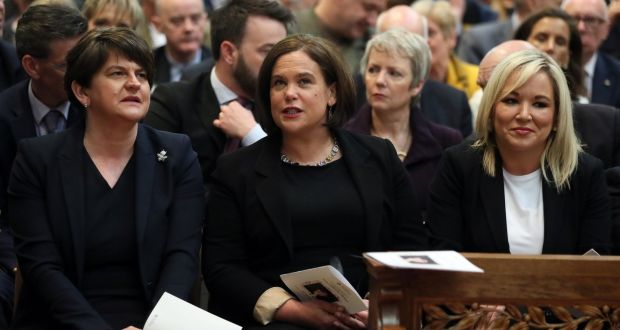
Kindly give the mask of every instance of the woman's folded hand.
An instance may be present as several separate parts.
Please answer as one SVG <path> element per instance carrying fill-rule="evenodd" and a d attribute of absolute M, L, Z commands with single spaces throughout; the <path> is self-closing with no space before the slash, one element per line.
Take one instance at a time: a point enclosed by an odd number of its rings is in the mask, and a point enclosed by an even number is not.
<path fill-rule="evenodd" d="M 306 326 L 316 329 L 366 329 L 365 323 L 347 313 L 343 307 L 336 304 L 318 300 L 314 300 L 303 302 L 291 299 L 281 306 L 275 314 L 273 319 L 299 325 Z"/>

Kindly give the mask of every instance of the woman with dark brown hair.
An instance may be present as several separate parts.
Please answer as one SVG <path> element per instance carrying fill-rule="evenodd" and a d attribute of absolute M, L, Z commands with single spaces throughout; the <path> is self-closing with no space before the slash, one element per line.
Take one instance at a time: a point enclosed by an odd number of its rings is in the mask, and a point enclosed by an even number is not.
<path fill-rule="evenodd" d="M 360 256 L 362 252 L 401 249 L 426 249 L 426 238 L 407 175 L 391 143 L 387 140 L 347 132 L 340 128 L 354 109 L 353 82 L 339 53 L 326 40 L 308 35 L 293 35 L 276 44 L 267 55 L 260 70 L 257 100 L 263 117 L 261 124 L 269 136 L 252 145 L 221 157 L 213 176 L 213 185 L 207 208 L 208 212 L 203 249 L 203 274 L 210 293 L 210 311 L 244 326 L 268 325 L 275 328 L 350 329 L 365 328 L 362 316 L 348 314 L 337 304 L 316 299 L 303 302 L 296 300 L 286 289 L 280 278 L 281 274 L 335 263 L 341 264 L 345 276 L 362 296 L 366 291 L 366 272 Z"/>
<path fill-rule="evenodd" d="M 155 130 L 139 123 L 148 110 L 153 69 L 152 55 L 147 43 L 128 28 L 94 29 L 83 37 L 69 53 L 66 60 L 65 88 L 71 102 L 85 111 L 85 122 L 59 133 L 21 141 L 9 183 L 9 217 L 15 238 L 15 248 L 20 269 L 24 280 L 13 327 L 20 329 L 118 329 L 143 325 L 149 313 L 165 291 L 187 301 L 198 274 L 198 254 L 203 217 L 204 192 L 199 164 L 187 136 Z"/>
<path fill-rule="evenodd" d="M 584 84 L 584 74 L 583 67 L 581 63 L 582 53 L 582 47 L 579 33 L 575 20 L 564 11 L 558 8 L 547 8 L 535 13 L 527 18 L 519 27 L 515 32 L 514 39 L 527 41 L 540 50 L 546 53 L 554 59 L 566 74 L 572 100 L 578 100 L 585 97 L 587 93 Z"/>

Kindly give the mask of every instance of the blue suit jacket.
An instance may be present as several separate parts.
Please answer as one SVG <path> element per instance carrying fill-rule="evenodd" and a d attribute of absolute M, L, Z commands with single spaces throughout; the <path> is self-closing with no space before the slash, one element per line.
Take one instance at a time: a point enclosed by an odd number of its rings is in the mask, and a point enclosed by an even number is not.
<path fill-rule="evenodd" d="M 0 39 L 0 92 L 8 88 L 16 83 L 21 80 L 25 78 L 14 46 Z"/>
<path fill-rule="evenodd" d="M 78 125 L 66 131 L 20 142 L 9 186 L 9 217 L 15 237 L 15 248 L 24 280 L 14 322 L 15 329 L 109 329 L 108 325 L 90 305 L 80 292 L 84 272 L 85 228 L 84 191 L 89 188 L 84 184 L 83 153 L 84 125 Z M 135 174 L 135 204 L 136 244 L 145 303 L 153 307 L 165 290 L 182 299 L 188 300 L 198 274 L 198 257 L 204 209 L 204 194 L 199 165 L 188 138 L 183 135 L 158 131 L 140 124 L 134 148 Z M 165 161 L 158 161 L 157 154 L 164 149 L 169 154 Z"/>
<path fill-rule="evenodd" d="M 0 93 L 0 212 L 0 267 L 7 269 L 12 269 L 17 265 L 13 248 L 12 238 L 8 230 L 6 189 L 7 187 L 12 164 L 15 156 L 17 143 L 21 140 L 27 138 L 36 137 L 36 132 L 34 119 L 28 95 L 28 86 L 29 80 L 25 80 Z M 71 127 L 83 118 L 83 112 L 78 108 L 70 106 L 67 127 Z"/>
<path fill-rule="evenodd" d="M 592 81 L 592 92 L 591 103 L 605 104 L 618 108 L 620 108 L 620 61 L 605 53 L 599 52 L 597 58 Z"/>

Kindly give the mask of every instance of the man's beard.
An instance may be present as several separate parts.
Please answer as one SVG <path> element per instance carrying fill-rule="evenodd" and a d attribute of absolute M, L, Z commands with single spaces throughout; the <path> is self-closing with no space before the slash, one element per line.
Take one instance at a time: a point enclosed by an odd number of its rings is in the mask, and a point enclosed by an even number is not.
<path fill-rule="evenodd" d="M 233 76 L 241 88 L 247 95 L 249 97 L 254 98 L 257 86 L 257 77 L 254 76 L 251 70 L 248 66 L 242 54 L 240 54 L 237 64 L 233 71 Z"/>

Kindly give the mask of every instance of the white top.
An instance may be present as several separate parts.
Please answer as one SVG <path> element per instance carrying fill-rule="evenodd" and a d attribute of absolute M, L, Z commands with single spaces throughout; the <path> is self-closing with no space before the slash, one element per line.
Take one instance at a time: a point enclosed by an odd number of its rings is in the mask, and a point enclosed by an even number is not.
<path fill-rule="evenodd" d="M 505 203 L 506 211 L 506 221 L 509 247 L 511 254 L 525 254 L 538 255 L 542 253 L 544 238 L 544 211 L 542 191 L 542 177 L 540 169 L 528 174 L 520 176 L 513 175 L 503 169 Z"/>

